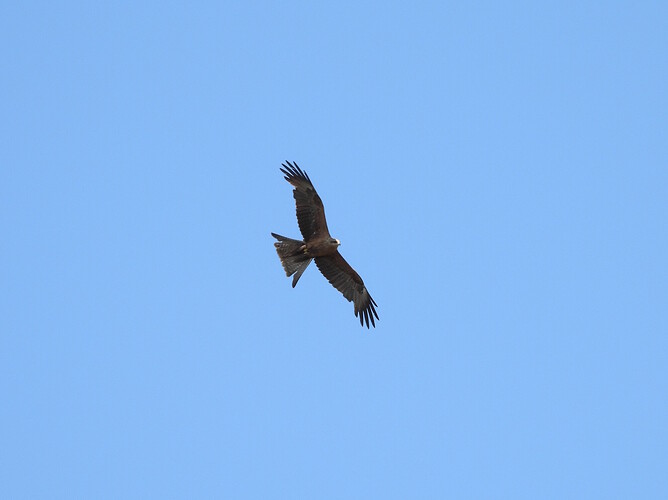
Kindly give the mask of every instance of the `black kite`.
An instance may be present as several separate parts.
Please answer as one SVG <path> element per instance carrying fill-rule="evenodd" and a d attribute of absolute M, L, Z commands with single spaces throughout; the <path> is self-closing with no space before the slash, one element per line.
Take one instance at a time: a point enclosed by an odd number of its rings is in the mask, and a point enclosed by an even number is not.
<path fill-rule="evenodd" d="M 355 317 L 359 316 L 361 325 L 369 327 L 369 320 L 375 328 L 374 316 L 379 319 L 376 309 L 377 305 L 368 292 L 362 279 L 337 251 L 340 241 L 330 236 L 327 226 L 323 204 L 308 176 L 296 163 L 286 162 L 280 170 L 285 175 L 285 179 L 294 187 L 293 194 L 296 201 L 296 211 L 298 222 L 304 241 L 295 240 L 271 232 L 271 235 L 279 241 L 274 243 L 277 252 L 287 276 L 293 275 L 292 285 L 293 289 L 303 273 L 313 259 L 321 272 L 334 287 L 349 301 L 353 301 Z"/>

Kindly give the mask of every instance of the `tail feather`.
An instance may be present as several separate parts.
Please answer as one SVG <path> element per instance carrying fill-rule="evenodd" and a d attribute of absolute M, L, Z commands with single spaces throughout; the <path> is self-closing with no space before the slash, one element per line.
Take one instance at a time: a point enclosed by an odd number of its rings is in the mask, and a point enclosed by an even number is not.
<path fill-rule="evenodd" d="M 305 244 L 303 241 L 291 239 L 274 233 L 270 234 L 279 241 L 274 243 L 276 250 L 287 276 L 293 275 L 292 287 L 294 288 L 301 276 L 312 260 L 312 258 L 305 253 Z"/>

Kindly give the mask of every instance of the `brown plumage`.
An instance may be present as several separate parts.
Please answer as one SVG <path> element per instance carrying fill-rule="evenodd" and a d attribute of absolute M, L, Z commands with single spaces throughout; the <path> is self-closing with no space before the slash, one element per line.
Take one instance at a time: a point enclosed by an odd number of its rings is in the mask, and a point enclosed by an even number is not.
<path fill-rule="evenodd" d="M 375 319 L 379 319 L 376 309 L 377 305 L 370 295 L 361 278 L 338 252 L 339 240 L 332 238 L 328 230 L 322 202 L 306 173 L 300 169 L 296 163 L 286 162 L 280 170 L 285 175 L 285 179 L 294 187 L 293 193 L 296 203 L 296 211 L 299 227 L 304 239 L 303 241 L 291 239 L 271 232 L 278 241 L 274 244 L 287 276 L 293 276 L 292 286 L 295 287 L 300 277 L 313 259 L 321 272 L 334 287 L 341 292 L 346 299 L 353 302 L 355 317 L 359 316 L 361 325 L 369 327 L 369 321 L 375 328 Z"/>

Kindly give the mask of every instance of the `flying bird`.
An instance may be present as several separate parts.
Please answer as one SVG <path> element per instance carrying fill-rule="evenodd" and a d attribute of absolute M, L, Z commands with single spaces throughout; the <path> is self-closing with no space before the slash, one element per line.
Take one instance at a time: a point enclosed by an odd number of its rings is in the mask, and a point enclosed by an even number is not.
<path fill-rule="evenodd" d="M 355 317 L 359 316 L 360 324 L 369 328 L 369 322 L 375 327 L 374 317 L 379 319 L 376 309 L 377 305 L 370 295 L 362 279 L 338 252 L 339 240 L 331 237 L 327 226 L 323 204 L 307 174 L 294 162 L 287 161 L 280 170 L 285 175 L 285 179 L 294 187 L 293 193 L 296 203 L 296 213 L 299 227 L 303 237 L 303 241 L 292 239 L 273 233 L 272 236 L 278 240 L 274 245 L 287 276 L 293 276 L 292 287 L 294 288 L 305 270 L 314 258 L 317 267 L 329 282 L 349 301 L 353 301 Z"/>

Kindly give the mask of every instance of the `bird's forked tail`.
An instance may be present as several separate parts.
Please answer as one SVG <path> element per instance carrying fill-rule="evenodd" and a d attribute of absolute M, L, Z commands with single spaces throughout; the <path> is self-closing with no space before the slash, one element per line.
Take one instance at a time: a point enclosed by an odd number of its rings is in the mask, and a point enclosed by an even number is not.
<path fill-rule="evenodd" d="M 301 276 L 312 260 L 312 257 L 305 253 L 306 247 L 303 241 L 291 239 L 274 233 L 270 234 L 279 241 L 274 243 L 276 250 L 286 274 L 288 277 L 294 274 L 292 282 L 292 287 L 294 288 Z"/>

